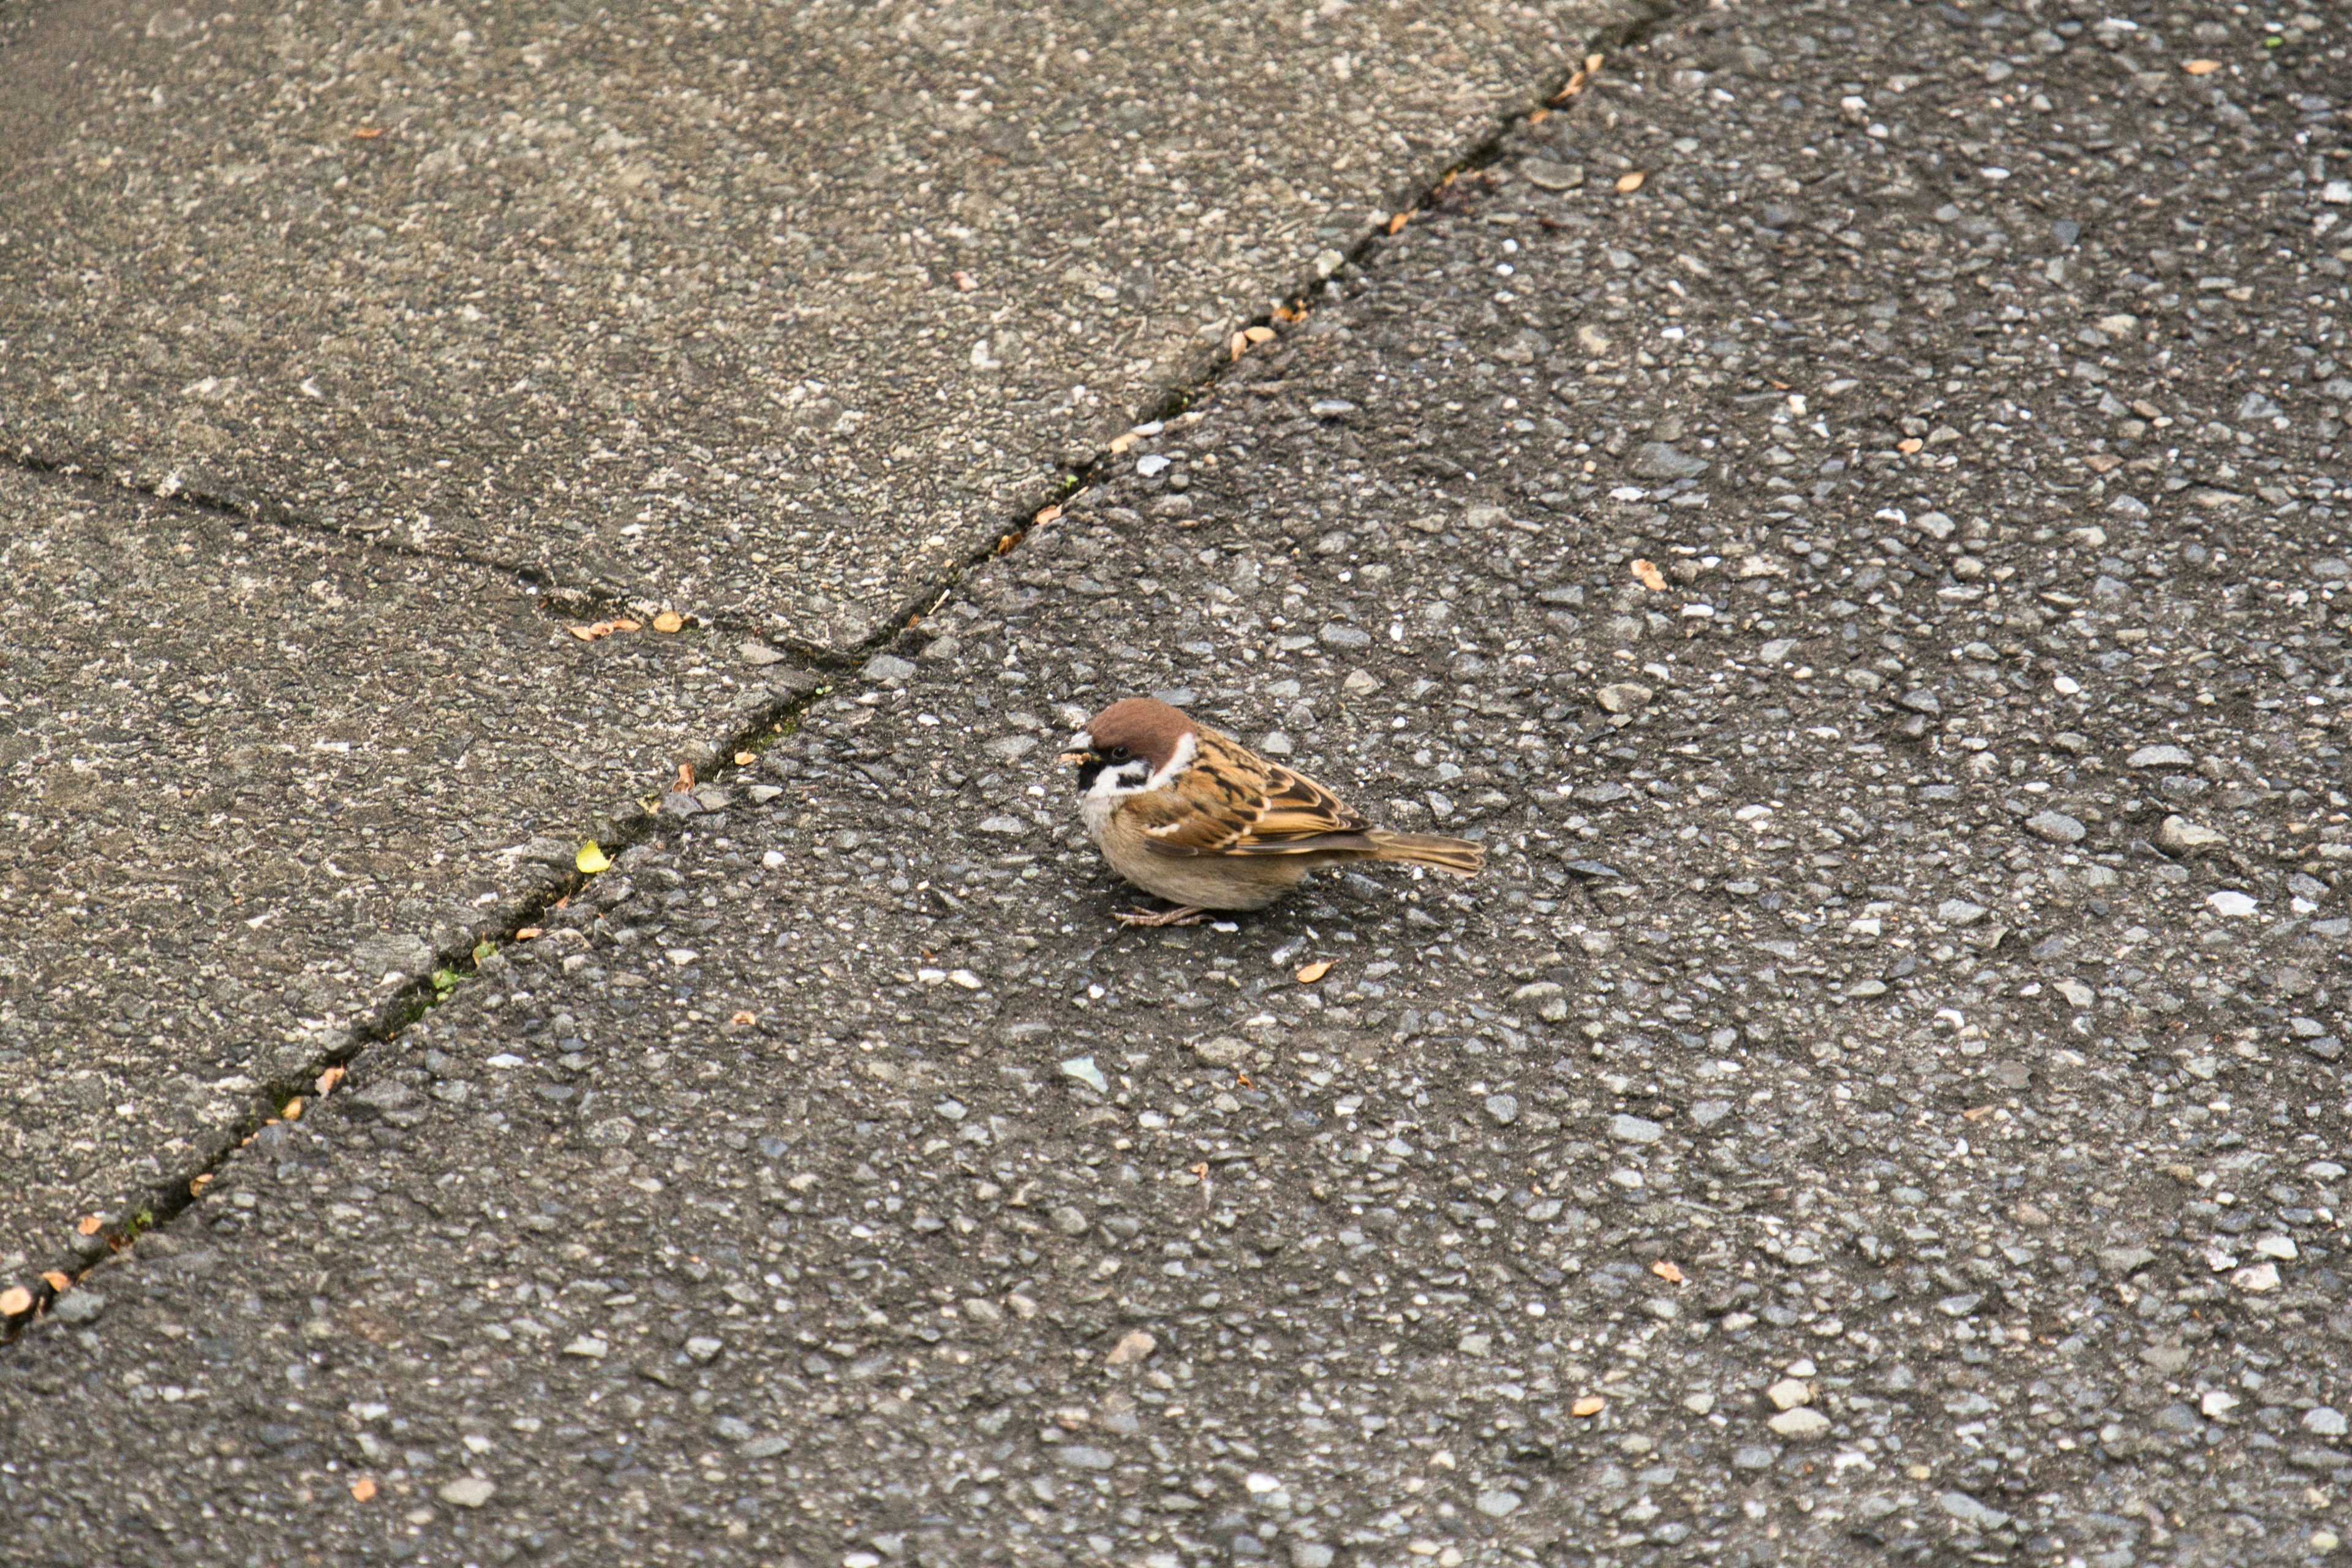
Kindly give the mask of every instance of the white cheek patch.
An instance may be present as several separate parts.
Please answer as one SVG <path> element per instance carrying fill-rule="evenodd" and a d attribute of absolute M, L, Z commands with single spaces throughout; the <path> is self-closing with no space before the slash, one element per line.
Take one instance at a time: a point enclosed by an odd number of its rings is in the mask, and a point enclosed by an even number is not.
<path fill-rule="evenodd" d="M 1177 775 L 1192 766 L 1198 754 L 1198 744 L 1195 735 L 1188 733 L 1181 737 L 1167 764 L 1149 778 L 1147 787 L 1153 789 L 1164 788 Z"/>
<path fill-rule="evenodd" d="M 1146 777 L 1148 763 L 1141 759 L 1134 759 L 1115 767 L 1106 766 L 1097 773 L 1087 794 L 1093 798 L 1111 798 L 1145 792 L 1150 786 Z"/>

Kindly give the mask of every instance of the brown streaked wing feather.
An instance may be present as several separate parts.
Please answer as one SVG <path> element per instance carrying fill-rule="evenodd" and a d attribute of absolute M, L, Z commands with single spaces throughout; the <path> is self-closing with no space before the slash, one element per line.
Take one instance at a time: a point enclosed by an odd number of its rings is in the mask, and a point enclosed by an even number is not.
<path fill-rule="evenodd" d="M 1271 763 L 1263 765 L 1266 791 L 1252 836 L 1262 840 L 1360 831 L 1370 824 L 1324 787 L 1286 768 Z"/>
<path fill-rule="evenodd" d="M 1143 830 L 1146 847 L 1158 854 L 1189 856 L 1224 852 L 1248 831 L 1249 820 L 1232 806 L 1213 799 L 1191 797 L 1168 788 L 1129 797 L 1121 806 Z"/>
<path fill-rule="evenodd" d="M 1168 789 L 1135 798 L 1129 804 L 1145 831 L 1145 842 L 1153 852 L 1171 856 L 1302 853 L 1325 849 L 1369 847 L 1368 841 L 1349 839 L 1369 825 L 1324 787 L 1287 769 L 1263 761 L 1222 735 L 1201 731 L 1202 760 Z"/>

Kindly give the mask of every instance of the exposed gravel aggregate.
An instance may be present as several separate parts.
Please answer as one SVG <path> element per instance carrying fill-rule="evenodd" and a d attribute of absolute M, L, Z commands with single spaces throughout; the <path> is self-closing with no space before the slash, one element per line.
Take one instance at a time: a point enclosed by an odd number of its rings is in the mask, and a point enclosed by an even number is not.
<path fill-rule="evenodd" d="M 1576 0 L 1398 6 L 774 5 L 726 0 L 684 11 L 527 5 L 469 15 L 434 5 L 196 7 L 46 6 L 0 50 L 0 99 L 12 126 L 0 170 L 0 444 L 163 491 L 189 490 L 706 613 L 732 612 L 824 647 L 854 647 L 1014 517 L 1049 499 L 1058 476 L 1222 351 L 1230 334 L 1330 262 L 1536 90 L 1562 78 L 1610 10 Z"/>
<path fill-rule="evenodd" d="M 1199 408 L 1126 447 L 1119 473 L 992 564 L 772 747 L 320 1104 L 237 1157 L 191 1215 L 89 1282 L 104 1301 L 8 1352 L 1 1497 L 33 1552 L 163 1562 L 181 1541 L 302 1542 L 322 1560 L 1349 1563 L 2006 1561 L 2127 1564 L 2323 1561 L 2338 1548 L 2347 1475 L 2345 970 L 2341 433 L 2345 237 L 2330 226 L 2345 39 L 2315 17 L 2087 12 L 1765 5 L 1665 28 L 1332 286 Z M 1154 691 L 1330 784 L 1385 823 L 1480 837 L 1492 858 L 1479 881 L 1328 876 L 1266 914 L 1183 931 L 1115 929 L 1132 903 L 1078 834 L 1056 745 L 1106 700 Z"/>
<path fill-rule="evenodd" d="M 339 1049 L 399 988 L 463 957 L 486 931 L 510 928 L 528 899 L 570 874 L 583 837 L 664 788 L 682 751 L 745 704 L 774 704 L 772 672 L 742 669 L 729 640 L 698 628 L 667 638 L 646 630 L 583 644 L 533 596 L 484 571 L 228 521 L 99 488 L 0 472 L 0 1161 L 11 1173 L 0 1215 L 0 1288 L 108 1238 L 74 1228 L 93 1214 L 113 1227 L 167 1180 L 194 1173 L 272 1083 Z"/>

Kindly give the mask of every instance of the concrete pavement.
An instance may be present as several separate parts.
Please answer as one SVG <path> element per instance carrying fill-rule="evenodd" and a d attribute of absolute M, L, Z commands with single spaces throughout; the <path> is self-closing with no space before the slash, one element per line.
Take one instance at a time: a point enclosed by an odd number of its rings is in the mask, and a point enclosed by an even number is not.
<path fill-rule="evenodd" d="M 1509 111 L 1559 83 L 1612 11 L 1589 3 L 1252 7 L 720 5 L 692 15 L 523 6 L 472 18 L 441 7 L 265 7 L 210 17 L 183 7 L 51 6 L 9 47 L 0 99 L 17 131 L 0 152 L 1 443 L 156 492 L 214 496 L 261 518 L 289 518 L 751 626 L 822 650 L 856 646 L 1056 488 L 1057 478 L 1223 353 L 1228 339 L 1381 223 Z"/>
<path fill-rule="evenodd" d="M 294 1536 L 325 1561 L 1193 1562 L 2082 1561 L 2326 1562 L 2345 1529 L 2343 899 L 2341 431 L 2346 284 L 2327 27 L 2202 12 L 2138 29 L 1936 11 L 1855 18 L 1795 8 L 1668 25 L 1311 300 L 1311 310 L 868 664 L 418 1024 L 364 1053 L 326 1099 L 223 1164 L 194 1209 L 89 1279 L 10 1354 L 5 1494 L 30 1561 L 261 1554 Z M 1474 885 L 1339 876 L 1229 930 L 1118 931 L 1106 916 L 1130 902 L 1076 833 L 1053 743 L 1104 700 L 1159 689 L 1397 824 L 1481 836 L 1494 864 Z"/>
<path fill-rule="evenodd" d="M 704 769 L 815 684 L 802 660 L 866 645 L 1053 494 L 1105 437 L 1226 351 L 1227 331 L 1294 290 L 1403 189 L 1562 74 L 1600 22 L 1590 8 L 1475 9 L 1438 35 L 1412 10 L 1293 17 L 1226 11 L 1208 28 L 1148 6 L 1010 19 L 984 10 L 772 8 L 730 14 L 505 12 L 492 24 L 436 10 L 221 13 L 67 5 L 11 17 L 0 65 L 0 437 L 23 466 L 5 501 L 21 697 L 10 744 L 24 830 L 7 850 L 26 914 L 2 933 L 16 1026 L 9 1138 L 39 1173 L 0 1215 L 0 1271 L 16 1279 L 136 1227 L 266 1110 L 411 1005 L 422 981 L 562 889 L 580 841 L 640 817 L 684 762 Z M 87 921 L 146 952 L 154 905 L 194 885 L 213 901 L 172 908 L 228 941 L 81 974 Z M 171 791 L 208 808 L 185 832 Z M 181 694 L 192 646 L 204 690 Z M 593 644 L 572 632 L 635 620 Z"/>

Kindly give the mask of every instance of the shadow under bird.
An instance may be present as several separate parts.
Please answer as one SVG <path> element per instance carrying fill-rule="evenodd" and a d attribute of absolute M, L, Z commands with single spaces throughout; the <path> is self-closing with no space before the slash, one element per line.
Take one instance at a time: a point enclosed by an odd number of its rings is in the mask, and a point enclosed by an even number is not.
<path fill-rule="evenodd" d="M 1120 911 L 1118 921 L 1147 927 L 1190 923 L 1212 910 L 1252 910 L 1269 904 L 1316 868 L 1368 862 L 1408 863 L 1468 879 L 1484 868 L 1485 851 L 1477 843 L 1441 836 L 1398 832 L 1374 826 L 1322 785 L 1255 754 L 1232 738 L 1198 724 L 1183 711 L 1150 698 L 1118 700 L 1097 714 L 1075 737 L 1061 761 L 1077 765 L 1082 819 L 1110 868 L 1128 881 L 1179 907 L 1160 912 Z"/>

